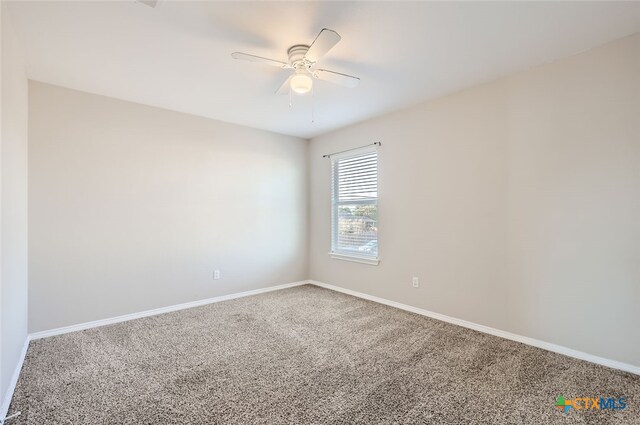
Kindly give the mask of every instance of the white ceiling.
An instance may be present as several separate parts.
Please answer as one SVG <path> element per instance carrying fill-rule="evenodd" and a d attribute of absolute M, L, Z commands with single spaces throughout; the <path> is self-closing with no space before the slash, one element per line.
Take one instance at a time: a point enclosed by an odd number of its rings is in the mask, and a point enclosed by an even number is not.
<path fill-rule="evenodd" d="M 8 6 L 25 50 L 28 78 L 108 96 L 307 138 L 359 121 L 594 47 L 615 39 L 640 31 L 640 2 L 467 2 L 463 3 L 333 2 L 190 2 L 161 0 L 155 9 L 134 1 L 112 2 L 13 2 Z M 321 62 L 322 67 L 361 77 L 361 85 L 353 90 L 318 81 L 315 87 L 315 123 L 311 123 L 310 97 L 294 96 L 294 107 L 289 109 L 287 96 L 278 97 L 273 93 L 288 76 L 287 70 L 233 60 L 229 55 L 236 50 L 286 61 L 286 49 L 294 44 L 309 44 L 323 27 L 335 29 L 343 39 Z"/>

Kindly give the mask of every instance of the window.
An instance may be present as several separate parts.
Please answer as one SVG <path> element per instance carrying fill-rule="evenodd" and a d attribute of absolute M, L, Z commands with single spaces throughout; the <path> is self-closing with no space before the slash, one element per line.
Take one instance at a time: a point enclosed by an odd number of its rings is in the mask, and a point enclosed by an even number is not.
<path fill-rule="evenodd" d="M 330 255 L 335 258 L 357 261 L 372 264 L 378 264 L 378 225 L 377 194 L 378 164 L 377 149 L 368 148 L 331 157 L 332 175 L 332 243 Z"/>

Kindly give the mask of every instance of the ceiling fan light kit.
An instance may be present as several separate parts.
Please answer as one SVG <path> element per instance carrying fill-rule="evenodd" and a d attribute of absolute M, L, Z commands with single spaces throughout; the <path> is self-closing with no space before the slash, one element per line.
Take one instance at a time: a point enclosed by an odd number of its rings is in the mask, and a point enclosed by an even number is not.
<path fill-rule="evenodd" d="M 290 79 L 290 89 L 294 92 L 300 94 L 305 94 L 312 90 L 313 85 L 313 81 L 310 75 L 304 70 L 296 70 L 296 74 Z"/>
<path fill-rule="evenodd" d="M 300 94 L 305 94 L 312 90 L 313 84 L 312 75 L 310 70 L 312 65 L 309 61 L 305 61 L 305 56 L 309 49 L 309 46 L 305 45 L 295 45 L 288 49 L 289 63 L 294 70 L 295 68 L 295 74 L 288 80 L 290 88 L 293 92 Z"/>

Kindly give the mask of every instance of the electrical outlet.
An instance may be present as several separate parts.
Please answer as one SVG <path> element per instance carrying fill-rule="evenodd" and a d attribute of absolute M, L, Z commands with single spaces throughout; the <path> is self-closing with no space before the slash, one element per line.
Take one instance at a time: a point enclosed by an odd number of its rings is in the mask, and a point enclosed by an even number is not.
<path fill-rule="evenodd" d="M 413 277 L 412 280 L 412 285 L 414 288 L 418 288 L 419 286 L 419 278 L 417 277 Z"/>
<path fill-rule="evenodd" d="M 213 279 L 215 280 L 219 280 L 221 278 L 220 271 L 221 270 L 214 270 L 213 275 Z"/>

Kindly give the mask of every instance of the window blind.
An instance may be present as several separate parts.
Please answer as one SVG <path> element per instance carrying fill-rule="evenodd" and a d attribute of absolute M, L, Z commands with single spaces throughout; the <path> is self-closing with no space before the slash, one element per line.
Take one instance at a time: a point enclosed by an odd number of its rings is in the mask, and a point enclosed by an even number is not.
<path fill-rule="evenodd" d="M 370 148 L 356 153 L 351 153 L 347 156 L 332 157 L 332 253 L 358 257 L 377 258 L 378 254 L 377 236 L 378 226 L 377 219 L 378 173 L 378 155 L 375 149 Z"/>

